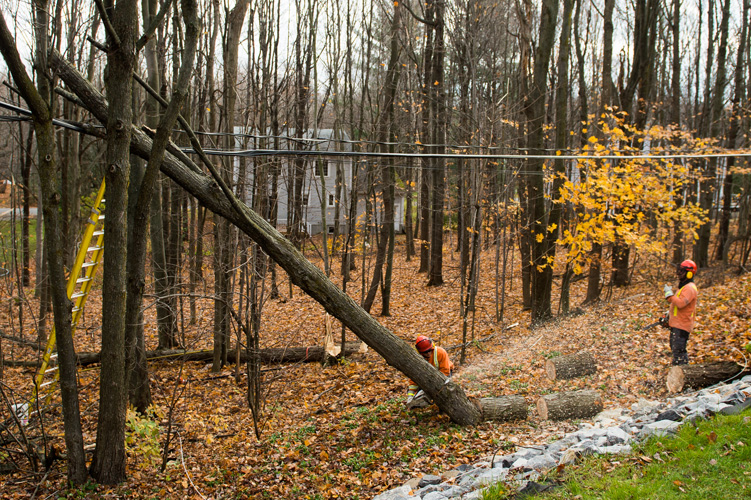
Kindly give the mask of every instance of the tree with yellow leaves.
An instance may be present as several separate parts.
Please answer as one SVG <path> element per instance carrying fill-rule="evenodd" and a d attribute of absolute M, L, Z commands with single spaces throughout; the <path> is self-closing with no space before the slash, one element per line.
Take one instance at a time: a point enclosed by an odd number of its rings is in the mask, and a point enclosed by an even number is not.
<path fill-rule="evenodd" d="M 571 206 L 572 219 L 568 227 L 563 230 L 558 242 L 567 248 L 566 257 L 575 274 L 583 274 L 594 244 L 608 245 L 622 242 L 638 252 L 659 256 L 667 253 L 671 230 L 677 229 L 695 240 L 698 236 L 696 229 L 706 220 L 706 211 L 693 203 L 684 203 L 683 189 L 695 182 L 689 165 L 671 145 L 679 142 L 692 151 L 705 146 L 681 131 L 669 128 L 655 127 L 641 131 L 615 121 L 618 127 L 602 122 L 607 143 L 621 148 L 615 157 L 598 137 L 590 137 L 588 145 L 584 148 L 587 155 L 577 161 L 573 173 L 562 185 L 557 203 L 567 203 Z M 637 140 L 632 142 L 641 145 L 641 150 L 622 145 L 626 135 Z"/>

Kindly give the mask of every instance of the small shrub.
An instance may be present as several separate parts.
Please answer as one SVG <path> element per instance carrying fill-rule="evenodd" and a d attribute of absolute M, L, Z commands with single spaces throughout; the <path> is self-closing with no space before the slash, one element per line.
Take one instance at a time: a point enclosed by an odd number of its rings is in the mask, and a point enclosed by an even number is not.
<path fill-rule="evenodd" d="M 125 441 L 126 449 L 137 461 L 139 467 L 146 468 L 153 466 L 159 463 L 161 459 L 160 448 L 160 432 L 159 421 L 162 417 L 161 412 L 153 405 L 146 410 L 145 416 L 140 414 L 130 407 L 128 408 L 126 418 L 126 426 Z"/>

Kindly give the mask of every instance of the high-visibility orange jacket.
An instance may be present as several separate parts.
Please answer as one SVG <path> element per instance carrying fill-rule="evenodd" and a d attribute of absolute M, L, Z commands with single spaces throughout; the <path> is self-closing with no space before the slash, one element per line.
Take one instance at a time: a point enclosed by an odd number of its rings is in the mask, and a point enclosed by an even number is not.
<path fill-rule="evenodd" d="M 451 375 L 454 365 L 450 360 L 446 351 L 440 347 L 434 346 L 433 355 L 429 361 L 430 364 L 438 369 L 447 377 Z M 411 379 L 409 382 L 409 393 L 415 393 L 420 388 Z"/>
<path fill-rule="evenodd" d="M 695 321 L 695 314 L 698 292 L 696 285 L 692 281 L 678 290 L 676 294 L 665 299 L 670 303 L 669 314 L 669 326 L 681 329 L 690 333 L 694 327 Z"/>

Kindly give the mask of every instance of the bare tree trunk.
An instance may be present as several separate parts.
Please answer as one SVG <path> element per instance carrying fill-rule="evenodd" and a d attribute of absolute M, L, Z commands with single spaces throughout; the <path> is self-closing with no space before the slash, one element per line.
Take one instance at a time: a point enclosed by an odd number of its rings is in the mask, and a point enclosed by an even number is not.
<path fill-rule="evenodd" d="M 8 29 L 4 15 L 0 12 L 0 49 L 20 93 L 31 109 L 37 141 L 38 164 L 42 196 L 41 203 L 44 216 L 45 256 L 48 266 L 57 341 L 65 440 L 67 455 L 67 480 L 74 485 L 85 484 L 87 477 L 77 386 L 75 351 L 72 336 L 72 306 L 67 294 L 64 270 L 61 228 L 59 212 L 60 188 L 57 176 L 57 158 L 51 109 L 51 88 L 47 73 L 47 48 L 49 17 L 49 4 L 43 0 L 35 0 L 34 5 L 36 50 L 34 54 L 34 65 L 37 75 L 38 88 L 35 88 L 16 49 L 16 43 Z"/>
<path fill-rule="evenodd" d="M 545 241 L 545 236 L 548 232 L 544 192 L 543 161 L 539 159 L 527 160 L 527 196 L 531 197 L 529 205 L 532 216 L 530 226 L 527 231 L 532 235 L 531 250 L 531 275 L 532 320 L 535 324 L 551 317 L 551 306 L 550 302 L 552 283 L 552 270 L 546 261 L 548 245 Z M 545 139 L 543 131 L 545 120 L 545 108 L 548 68 L 554 43 L 558 9 L 558 0 L 543 0 L 540 18 L 539 38 L 534 65 L 532 85 L 525 99 L 525 112 L 528 122 L 529 148 L 533 154 L 542 154 Z"/>
<path fill-rule="evenodd" d="M 431 137 L 434 152 L 439 155 L 446 154 L 446 135 L 447 117 L 445 89 L 444 54 L 445 0 L 433 0 L 435 6 L 434 31 L 434 48 L 432 60 L 431 85 L 433 96 L 431 103 L 432 110 Z M 430 245 L 430 262 L 428 286 L 441 286 L 443 282 L 443 229 L 445 186 L 445 158 L 434 158 L 432 176 L 432 191 Z"/>
<path fill-rule="evenodd" d="M 748 27 L 748 14 L 749 4 L 748 0 L 744 0 L 743 6 L 741 35 L 739 41 L 734 81 L 735 88 L 732 103 L 730 124 L 726 140 L 727 148 L 734 149 L 739 131 L 740 113 L 739 107 L 744 95 L 743 76 L 743 62 L 746 49 L 746 42 Z M 726 262 L 729 242 L 731 206 L 733 195 L 733 180 L 734 176 L 732 171 L 735 165 L 735 156 L 730 156 L 727 161 L 723 190 L 723 204 L 717 240 L 717 247 L 715 258 Z"/>
<path fill-rule="evenodd" d="M 229 345 L 230 331 L 230 315 L 227 308 L 232 307 L 232 297 L 229 273 L 232 268 L 233 252 L 230 243 L 232 239 L 232 231 L 229 224 L 223 220 L 218 220 L 214 222 L 217 229 L 215 241 L 217 246 L 215 261 L 215 292 L 218 298 L 215 302 L 214 353 L 212 371 L 218 371 L 227 363 L 227 350 Z M 238 60 L 238 50 L 242 28 L 250 0 L 239 0 L 227 16 L 227 36 L 225 45 L 224 102 L 225 131 L 230 135 L 226 138 L 225 147 L 229 149 L 234 146 L 234 139 L 232 135 L 234 131 Z M 233 166 L 225 164 L 221 172 L 225 182 L 229 182 L 234 177 L 231 173 Z"/>
<path fill-rule="evenodd" d="M 127 404 L 127 382 L 125 370 L 125 334 L 128 180 L 130 175 L 130 142 L 132 130 L 132 75 L 136 65 L 137 1 L 120 1 L 116 5 L 109 1 L 105 10 L 115 30 L 108 33 L 108 43 L 111 47 L 107 60 L 106 83 L 110 107 L 107 122 L 106 184 L 107 188 L 107 230 L 104 236 L 104 248 L 102 298 L 106 306 L 102 319 L 102 363 L 100 383 L 100 400 L 96 444 L 90 472 L 97 481 L 104 484 L 116 484 L 126 479 L 125 432 L 125 420 Z"/>

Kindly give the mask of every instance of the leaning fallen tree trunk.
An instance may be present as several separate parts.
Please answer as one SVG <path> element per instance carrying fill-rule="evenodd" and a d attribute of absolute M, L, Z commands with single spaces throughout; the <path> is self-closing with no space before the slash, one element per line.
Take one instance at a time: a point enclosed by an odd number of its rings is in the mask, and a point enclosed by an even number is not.
<path fill-rule="evenodd" d="M 539 416 L 543 420 L 557 420 L 586 418 L 591 417 L 603 410 L 603 402 L 598 392 L 591 390 L 582 390 L 580 391 L 572 391 L 546 395 L 540 397 L 537 402 L 537 408 Z"/>
<path fill-rule="evenodd" d="M 222 181 L 208 176 L 172 144 L 161 166 L 161 171 L 199 200 L 206 208 L 223 217 L 253 239 L 289 276 L 292 282 L 315 300 L 393 366 L 418 384 L 455 423 L 462 425 L 474 425 L 480 421 L 480 412 L 458 385 L 427 364 L 415 350 L 378 322 L 337 286 L 317 267 L 310 262 L 282 235 L 264 219 L 216 183 Z M 95 88 L 59 52 L 52 50 L 49 59 L 50 66 L 75 94 L 96 119 L 103 123 L 107 121 L 108 104 L 100 92 Z M 131 152 L 143 158 L 148 158 L 153 141 L 142 131 L 134 127 L 131 142 Z"/>
<path fill-rule="evenodd" d="M 527 418 L 528 410 L 526 401 L 523 396 L 515 395 L 490 398 L 483 398 L 479 400 L 478 405 L 480 409 L 483 421 L 493 420 L 496 421 L 504 421 L 523 420 Z"/>
<path fill-rule="evenodd" d="M 713 385 L 720 382 L 729 381 L 749 373 L 746 368 L 732 361 L 719 361 L 705 364 L 700 364 L 680 365 L 672 367 L 668 373 L 666 384 L 669 392 L 674 393 L 680 392 L 687 388 L 699 389 Z"/>
<path fill-rule="evenodd" d="M 312 346 L 308 347 L 268 348 L 258 350 L 260 363 L 267 364 L 300 363 L 305 362 L 322 362 L 325 357 L 325 348 L 321 346 Z M 162 349 L 164 350 L 146 351 L 147 360 L 168 359 L 173 358 L 188 361 L 212 361 L 213 350 L 197 350 L 193 351 L 170 349 Z M 83 366 L 100 363 L 101 359 L 101 354 L 97 352 L 83 352 L 77 354 L 78 363 Z M 360 350 L 361 342 L 345 342 L 345 356 L 351 356 Z M 236 349 L 228 350 L 228 362 L 236 362 Z M 240 354 L 240 363 L 248 362 L 248 352 L 243 349 Z"/>
<path fill-rule="evenodd" d="M 545 369 L 548 378 L 552 380 L 562 380 L 575 378 L 596 373 L 597 368 L 594 356 L 589 352 L 582 352 L 564 356 L 560 356 L 550 359 L 546 362 Z"/>

